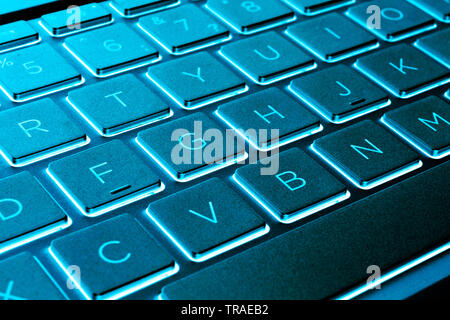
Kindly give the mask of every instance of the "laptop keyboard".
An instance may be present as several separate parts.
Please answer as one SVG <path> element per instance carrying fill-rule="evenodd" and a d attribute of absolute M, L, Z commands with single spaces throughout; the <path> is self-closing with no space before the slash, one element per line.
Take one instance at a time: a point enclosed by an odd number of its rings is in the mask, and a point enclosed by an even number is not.
<path fill-rule="evenodd" d="M 190 299 L 353 298 L 368 290 L 366 268 L 375 263 L 387 277 L 449 250 L 448 188 L 450 143 L 449 81 L 449 2 L 425 0 L 372 1 L 338 0 L 219 0 L 200 1 L 152 0 L 111 0 L 48 13 L 29 21 L 20 20 L 0 25 L 0 279 L 0 299 Z M 380 28 L 373 28 L 366 10 L 380 8 Z M 73 18 L 79 8 L 80 21 Z"/>

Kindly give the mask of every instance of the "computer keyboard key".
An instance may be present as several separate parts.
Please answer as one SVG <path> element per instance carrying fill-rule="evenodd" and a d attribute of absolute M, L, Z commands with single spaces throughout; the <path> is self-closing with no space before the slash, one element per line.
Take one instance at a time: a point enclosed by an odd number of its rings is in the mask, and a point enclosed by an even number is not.
<path fill-rule="evenodd" d="M 16 300 L 65 300 L 67 298 L 63 292 L 56 284 L 47 271 L 43 269 L 42 263 L 28 252 L 24 252 L 4 260 L 0 262 L 0 299 L 12 301 Z"/>
<path fill-rule="evenodd" d="M 121 140 L 114 140 L 50 163 L 47 172 L 52 179 L 64 193 L 83 214 L 90 217 L 97 216 L 102 214 L 147 197 L 163 190 L 165 186 L 161 181 L 151 170 L 148 165 L 131 150 Z"/>
<path fill-rule="evenodd" d="M 431 15 L 439 21 L 449 23 L 450 21 L 450 2 L 447 0 L 408 0 L 408 1 L 427 13 Z"/>
<path fill-rule="evenodd" d="M 198 112 L 139 132 L 136 141 L 140 147 L 174 179 L 179 182 L 186 182 L 246 159 L 248 155 L 245 151 L 245 146 L 242 140 L 237 137 L 233 129 L 225 130 L 216 122 L 209 118 L 205 114 Z"/>
<path fill-rule="evenodd" d="M 448 89 L 444 95 L 445 98 L 449 100 L 450 100 L 450 88 L 449 91 Z"/>
<path fill-rule="evenodd" d="M 276 0 L 229 0 L 225 1 L 221 0 L 209 0 L 206 6 L 210 11 L 238 32 L 245 34 L 250 34 L 293 21 L 296 19 L 294 12 L 286 5 L 280 1 Z"/>
<path fill-rule="evenodd" d="M 51 36 L 58 37 L 73 33 L 90 29 L 111 23 L 113 22 L 112 15 L 98 3 L 93 3 L 80 6 L 77 9 L 68 7 L 68 9 L 43 15 L 39 23 Z"/>
<path fill-rule="evenodd" d="M 447 28 L 438 32 L 433 33 L 429 35 L 419 39 L 415 42 L 415 46 L 421 50 L 426 53 L 439 62 L 443 64 L 448 68 L 450 68 L 450 54 L 449 50 L 450 36 L 450 29 Z"/>
<path fill-rule="evenodd" d="M 406 145 L 401 142 L 400 139 L 389 133 L 382 127 L 369 120 L 366 120 L 327 135 L 314 141 L 311 147 L 321 158 L 349 180 L 357 187 L 363 189 L 370 189 L 382 184 L 421 167 L 422 163 L 417 154 Z"/>
<path fill-rule="evenodd" d="M 11 166 L 18 167 L 23 166 L 88 144 L 90 140 L 86 134 L 64 114 L 64 113 L 50 98 L 46 98 L 25 105 L 13 108 L 0 112 L 0 154 Z"/>
<path fill-rule="evenodd" d="M 416 102 L 386 113 L 382 118 L 382 122 L 388 126 L 392 130 L 429 157 L 438 159 L 450 155 L 450 111 L 448 103 L 434 96 L 430 96 Z"/>
<path fill-rule="evenodd" d="M 312 114 L 295 100 L 279 89 L 275 88 L 270 88 L 219 106 L 216 115 L 231 127 L 255 148 L 264 151 L 270 150 L 295 141 L 324 130 L 318 118 Z"/>
<path fill-rule="evenodd" d="M 113 25 L 69 37 L 65 41 L 63 45 L 72 55 L 96 77 L 104 77 L 147 65 L 160 60 L 161 58 L 158 51 L 144 38 L 124 24 L 113 24 Z"/>
<path fill-rule="evenodd" d="M 0 26 L 0 52 L 2 52 L 29 45 L 36 43 L 40 41 L 39 33 L 32 28 L 26 21 L 21 20 L 7 24 L 5 24 Z"/>
<path fill-rule="evenodd" d="M 227 68 L 209 53 L 205 52 L 200 52 L 178 59 L 156 65 L 148 69 L 147 76 L 162 90 L 167 94 L 181 107 L 185 109 L 192 110 L 223 99 L 246 92 L 248 88 L 244 81 Z"/>
<path fill-rule="evenodd" d="M 70 91 L 68 95 L 67 100 L 72 107 L 102 136 L 110 137 L 157 121 L 170 117 L 172 112 L 169 106 L 151 90 L 146 86 L 135 76 L 130 74 L 126 74 L 78 89 Z"/>
<path fill-rule="evenodd" d="M 0 253 L 2 253 L 68 227 L 71 223 L 70 219 L 61 209 L 35 178 L 25 171 L 15 175 L 4 178 L 0 180 Z"/>
<path fill-rule="evenodd" d="M 330 122 L 338 124 L 346 122 L 390 105 L 391 101 L 385 92 L 360 75 L 355 70 L 343 65 L 338 65 L 293 80 L 290 85 L 289 88 L 296 96 Z M 327 87 L 327 91 L 322 89 Z"/>
<path fill-rule="evenodd" d="M 218 178 L 214 178 L 152 203 L 147 210 L 148 215 L 158 226 L 190 260 L 197 262 L 204 261 L 259 237 L 269 232 L 269 227 L 245 201 L 245 200 Z"/>
<path fill-rule="evenodd" d="M 132 18 L 141 15 L 160 10 L 179 4 L 181 2 L 178 0 L 113 0 L 110 4 L 112 8 L 113 8 L 123 16 L 127 18 Z"/>
<path fill-rule="evenodd" d="M 222 47 L 219 53 L 226 59 L 255 82 L 260 85 L 265 85 L 299 74 L 313 69 L 318 66 L 313 59 L 292 43 L 275 32 L 272 31 L 228 44 Z"/>
<path fill-rule="evenodd" d="M 336 62 L 379 47 L 379 42 L 374 36 L 345 17 L 335 13 L 330 13 L 325 15 L 305 21 L 289 26 L 286 32 L 289 36 L 322 60 L 331 63 Z"/>
<path fill-rule="evenodd" d="M 10 100 L 17 102 L 21 102 L 38 97 L 81 84 L 84 80 L 80 73 L 75 69 L 48 44 L 40 44 L 33 46 L 27 47 L 0 55 L 0 87 Z"/>
<path fill-rule="evenodd" d="M 450 71 L 444 66 L 435 61 L 427 55 L 414 47 L 403 44 L 394 46 L 358 59 L 354 66 L 372 80 L 377 83 L 396 96 L 400 98 L 406 99 L 426 91 L 445 84 L 450 81 Z"/>
<path fill-rule="evenodd" d="M 163 248 L 159 246 L 142 226 L 130 215 L 124 214 L 67 235 L 51 242 L 50 253 L 64 271 L 75 283 L 86 299 L 107 300 L 118 299 L 177 273 L 179 267 Z M 79 280 L 71 276 L 69 270 L 70 266 L 79 266 L 81 273 Z"/>
<path fill-rule="evenodd" d="M 337 9 L 344 6 L 350 5 L 356 2 L 356 0 L 283 0 L 288 4 L 299 11 L 304 15 L 310 16 L 320 14 L 329 11 Z"/>
<path fill-rule="evenodd" d="M 139 25 L 145 32 L 170 53 L 176 55 L 194 51 L 203 48 L 231 39 L 231 33 L 196 5 L 192 4 L 182 6 L 143 17 L 139 19 Z"/>
<path fill-rule="evenodd" d="M 405 39 L 435 28 L 437 26 L 433 18 L 414 6 L 405 1 L 376 0 L 362 3 L 351 7 L 347 10 L 346 14 L 362 26 L 381 38 L 386 41 L 393 42 Z M 379 10 L 380 15 L 378 19 L 377 15 Z"/>
<path fill-rule="evenodd" d="M 259 161 L 257 164 L 250 164 L 237 169 L 233 178 L 245 191 L 268 211 L 276 220 L 282 223 L 292 223 L 350 198 L 350 193 L 345 186 L 301 150 L 297 148 L 293 148 Z"/>
<path fill-rule="evenodd" d="M 447 214 L 450 203 L 448 195 L 448 182 L 450 178 L 450 162 L 448 162 L 383 190 L 252 248 L 187 277 L 167 285 L 163 288 L 161 298 L 177 300 L 209 299 L 220 300 L 239 300 L 340 299 L 349 299 L 375 287 L 379 282 L 367 283 L 367 266 L 377 265 L 382 271 L 379 281 L 384 282 L 392 276 L 403 272 L 449 249 L 450 221 Z"/>

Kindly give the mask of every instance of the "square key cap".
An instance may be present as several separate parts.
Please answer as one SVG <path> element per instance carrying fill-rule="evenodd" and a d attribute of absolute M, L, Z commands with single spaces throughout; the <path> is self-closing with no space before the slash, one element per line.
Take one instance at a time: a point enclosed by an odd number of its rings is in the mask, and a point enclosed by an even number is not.
<path fill-rule="evenodd" d="M 346 122 L 387 106 L 391 104 L 389 97 L 384 91 L 360 75 L 354 70 L 344 65 L 338 65 L 293 80 L 288 88 L 305 103 L 329 121 L 338 124 Z"/>
<path fill-rule="evenodd" d="M 285 33 L 321 59 L 329 63 L 336 62 L 374 49 L 379 47 L 379 43 L 377 39 L 367 31 L 361 28 L 345 17 L 336 13 L 331 13 L 310 20 L 297 23 L 288 27 Z"/>
<path fill-rule="evenodd" d="M 114 140 L 51 163 L 46 171 L 58 186 L 84 215 L 92 217 L 97 216 L 154 194 L 163 190 L 164 185 L 159 178 L 155 175 L 144 161 L 119 140 Z"/>
<path fill-rule="evenodd" d="M 143 227 L 131 215 L 124 214 L 62 237 L 53 241 L 49 250 L 52 256 L 63 270 L 74 282 L 86 299 L 106 300 L 119 299 L 136 291 L 168 277 L 174 274 L 179 270 L 178 266 L 165 250 L 160 247 Z M 69 270 L 77 265 L 81 271 L 79 279 L 75 279 Z"/>
<path fill-rule="evenodd" d="M 74 86 L 83 83 L 84 79 L 78 71 L 69 64 L 48 44 L 39 44 L 39 45 L 28 47 L 10 52 L 0 55 L 0 88 L 12 101 L 21 102 L 48 94 Z"/>
<path fill-rule="evenodd" d="M 350 193 L 345 186 L 302 151 L 296 147 L 280 153 L 260 161 L 256 164 L 250 164 L 237 169 L 233 178 L 245 191 L 268 211 L 276 220 L 282 223 L 292 223 L 350 198 Z M 272 165 L 276 162 L 277 166 Z"/>
<path fill-rule="evenodd" d="M 270 88 L 220 106 L 215 114 L 230 126 L 256 149 L 263 151 L 267 151 L 295 141 L 323 130 L 318 118 L 313 115 L 296 101 L 278 88 Z"/>
<path fill-rule="evenodd" d="M 197 185 L 157 201 L 151 203 L 147 210 L 148 215 L 189 259 L 196 262 L 202 262 L 261 236 L 269 232 L 270 228 L 245 201 L 245 200 L 218 178 L 213 178 Z"/>
<path fill-rule="evenodd" d="M 22 20 L 6 24 L 0 26 L 0 52 L 3 52 L 15 49 L 21 47 L 34 44 L 40 41 L 39 33 L 32 28 L 26 21 Z"/>
<path fill-rule="evenodd" d="M 174 6 L 180 4 L 180 0 L 113 0 L 109 5 L 121 15 L 126 18 L 131 18 L 142 15 Z"/>
<path fill-rule="evenodd" d="M 446 0 L 408 0 L 408 1 L 429 14 L 438 20 L 442 22 L 450 23 L 450 1 Z"/>
<path fill-rule="evenodd" d="M 283 0 L 287 3 L 294 8 L 299 11 L 304 15 L 309 16 L 316 15 L 329 11 L 337 9 L 343 6 L 347 6 L 356 2 L 356 0 Z"/>
<path fill-rule="evenodd" d="M 415 48 L 405 44 L 400 44 L 363 57 L 357 60 L 354 66 L 368 77 L 396 96 L 405 99 L 450 82 L 450 71 L 444 66 L 435 61 L 427 55 Z"/>
<path fill-rule="evenodd" d="M 230 32 L 197 6 L 192 4 L 183 5 L 183 6 L 153 14 L 140 18 L 138 25 L 143 30 L 154 40 L 163 47 L 170 53 L 176 55 L 191 52 L 200 49 L 231 39 Z"/>
<path fill-rule="evenodd" d="M 244 81 L 218 61 L 210 54 L 206 52 L 197 53 L 178 59 L 150 67 L 148 70 L 147 75 L 154 83 L 174 100 L 180 107 L 190 110 L 194 109 L 246 92 L 248 88 Z"/>
<path fill-rule="evenodd" d="M 386 41 L 393 42 L 399 41 L 408 38 L 435 28 L 437 25 L 432 17 L 405 1 L 379 0 L 375 0 L 362 3 L 358 5 L 352 6 L 347 10 L 346 14 L 363 27 L 367 29 L 379 37 Z M 380 9 L 380 18 L 378 22 L 375 16 Z M 371 6 L 377 6 L 372 9 Z"/>
<path fill-rule="evenodd" d="M 61 300 L 68 299 L 64 292 L 56 285 L 56 283 L 38 259 L 27 252 L 25 252 L 9 258 L 0 262 L 0 299 L 12 301 L 17 300 Z"/>
<path fill-rule="evenodd" d="M 230 129 L 225 132 L 219 124 L 212 120 L 202 113 L 195 113 L 188 116 L 171 121 L 139 132 L 136 141 L 150 156 L 156 162 L 175 180 L 179 182 L 185 182 L 207 174 L 246 159 L 248 155 L 245 151 L 245 145 L 241 139 L 237 139 L 234 131 Z"/>
<path fill-rule="evenodd" d="M 450 28 L 446 28 L 438 32 L 433 33 L 417 40 L 414 44 L 415 46 L 430 56 L 434 59 L 443 64 L 448 68 L 450 68 L 450 52 L 449 48 L 450 38 Z"/>
<path fill-rule="evenodd" d="M 0 253 L 2 253 L 70 226 L 71 220 L 62 210 L 45 190 L 38 181 L 25 171 L 15 175 L 4 178 L 0 180 Z"/>
<path fill-rule="evenodd" d="M 313 59 L 292 43 L 275 32 L 271 31 L 266 33 L 242 40 L 223 46 L 219 53 L 231 63 L 255 82 L 260 85 L 266 85 L 316 68 L 317 66 Z"/>
<path fill-rule="evenodd" d="M 67 38 L 63 45 L 72 55 L 96 77 L 104 77 L 147 65 L 160 60 L 161 58 L 158 51 L 150 45 L 148 41 L 124 24 L 114 24 L 107 27 L 87 32 Z"/>
<path fill-rule="evenodd" d="M 250 1 L 244 0 L 209 0 L 206 5 L 209 10 L 238 32 L 245 34 L 249 34 L 257 32 L 293 21 L 296 19 L 294 12 L 289 7 L 278 0 L 254 0 Z"/>
<path fill-rule="evenodd" d="M 75 90 L 69 92 L 67 99 L 69 103 L 100 135 L 109 137 L 167 118 L 173 114 L 169 106 L 152 91 L 133 75 L 127 74 L 100 82 Z"/>
<path fill-rule="evenodd" d="M 9 109 L 0 113 L 0 155 L 12 166 L 17 167 L 26 165 L 88 144 L 90 140 L 84 132 L 66 116 L 66 115 L 51 99 L 47 98 L 21 106 Z"/>
<path fill-rule="evenodd" d="M 42 16 L 39 24 L 52 36 L 59 37 L 108 24 L 113 22 L 112 15 L 100 5 L 96 3 L 88 4 L 77 7 L 78 12 L 76 12 L 74 8 L 51 13 Z M 74 15 L 79 13 L 79 18 L 77 22 Z"/>
<path fill-rule="evenodd" d="M 408 142 L 430 158 L 439 159 L 450 155 L 450 109 L 448 103 L 434 96 L 431 96 L 426 98 L 386 113 L 382 118 L 382 122 Z"/>
<path fill-rule="evenodd" d="M 320 157 L 349 180 L 357 187 L 363 189 L 370 189 L 382 184 L 421 167 L 422 163 L 417 154 L 397 138 L 370 120 L 366 120 L 327 135 L 315 141 L 311 147 Z"/>

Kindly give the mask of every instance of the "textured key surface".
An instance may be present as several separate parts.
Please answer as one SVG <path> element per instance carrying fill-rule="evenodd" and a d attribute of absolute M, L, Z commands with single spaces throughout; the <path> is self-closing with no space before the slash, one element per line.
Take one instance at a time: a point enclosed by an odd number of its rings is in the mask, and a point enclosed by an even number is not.
<path fill-rule="evenodd" d="M 161 190 L 162 184 L 158 177 L 154 174 L 145 162 L 141 159 L 121 141 L 115 140 L 50 163 L 48 172 L 51 176 L 85 215 L 97 215 L 111 210 L 127 203 L 150 195 Z"/>
<path fill-rule="evenodd" d="M 336 123 L 342 123 L 389 105 L 390 101 L 387 94 L 385 92 L 350 68 L 343 65 L 334 66 L 296 79 L 292 81 L 289 87 L 299 98 L 329 121 Z M 322 89 L 327 87 L 327 91 Z"/>
<path fill-rule="evenodd" d="M 43 159 L 62 152 L 82 146 L 88 143 L 89 139 L 82 129 L 77 126 L 51 99 L 47 98 L 41 100 L 0 112 L 0 147 L 1 155 L 7 160 L 10 165 L 17 166 L 25 165 L 38 160 Z"/>
<path fill-rule="evenodd" d="M 39 40 L 39 36 L 38 32 L 33 29 L 26 21 L 21 20 L 0 26 L 0 52 L 6 50 L 35 42 Z"/>
<path fill-rule="evenodd" d="M 69 219 L 49 195 L 35 179 L 27 172 L 20 173 L 0 180 L 0 253 L 21 243 L 25 243 L 46 234 L 54 232 L 70 224 Z"/>
<path fill-rule="evenodd" d="M 113 0 L 112 3 L 113 7 L 125 17 L 132 17 L 138 15 L 143 14 L 165 8 L 166 7 L 175 5 L 180 2 L 177 0 Z"/>
<path fill-rule="evenodd" d="M 205 105 L 243 92 L 247 90 L 246 83 L 233 73 L 210 54 L 206 52 L 201 52 L 154 66 L 149 69 L 147 74 L 153 82 L 159 86 L 162 90 L 168 94 L 182 107 L 188 109 L 194 109 Z"/>
<path fill-rule="evenodd" d="M 450 234 L 448 183 L 450 176 L 450 162 L 409 179 L 369 197 L 323 217 L 211 267 L 165 287 L 162 292 L 164 298 L 174 299 L 321 299 L 333 297 L 359 284 L 365 284 L 367 279 L 367 267 L 374 264 L 385 270 L 395 267 L 421 253 L 449 240 Z"/>
<path fill-rule="evenodd" d="M 356 61 L 355 66 L 367 76 L 392 93 L 401 98 L 408 98 L 433 88 L 449 82 L 450 78 L 450 71 L 442 65 L 414 47 L 404 44 L 400 44 L 366 56 L 361 58 Z"/>
<path fill-rule="evenodd" d="M 143 17 L 139 21 L 139 25 L 154 39 L 168 51 L 173 54 L 179 54 L 188 52 L 224 41 L 230 38 L 230 32 L 197 6 L 190 4 Z"/>
<path fill-rule="evenodd" d="M 121 297 L 129 293 L 166 277 L 176 272 L 177 268 L 173 260 L 150 236 L 147 232 L 132 216 L 125 214 L 78 231 L 55 240 L 51 243 L 51 251 L 53 255 L 64 269 L 74 265 L 79 266 L 82 273 L 79 284 L 86 298 L 91 299 L 111 299 Z"/>
<path fill-rule="evenodd" d="M 151 90 L 133 75 L 128 74 L 114 78 L 75 90 L 70 91 L 68 95 L 68 100 L 84 118 L 88 120 L 101 135 L 110 136 L 157 121 L 170 116 L 171 111 L 168 105 Z"/>
<path fill-rule="evenodd" d="M 236 130 L 242 132 L 242 134 L 255 148 L 265 150 L 294 141 L 322 130 L 322 127 L 317 117 L 313 115 L 295 100 L 279 89 L 275 88 L 271 88 L 248 96 L 220 106 L 217 111 L 217 115 Z M 257 131 L 254 134 L 251 130 Z"/>
<path fill-rule="evenodd" d="M 313 15 L 322 13 L 331 10 L 336 9 L 343 6 L 353 4 L 356 0 L 283 0 L 285 1 L 305 15 Z"/>
<path fill-rule="evenodd" d="M 450 113 L 449 104 L 435 96 L 431 96 L 387 113 L 383 117 L 383 121 L 396 132 L 416 146 L 426 154 L 431 157 L 438 158 L 442 158 L 450 153 Z"/>
<path fill-rule="evenodd" d="M 450 22 L 450 2 L 446 0 L 407 0 L 410 2 L 442 22 Z"/>
<path fill-rule="evenodd" d="M 218 178 L 214 178 L 155 202 L 151 203 L 147 212 L 163 231 L 170 235 L 180 249 L 192 260 L 199 262 L 205 260 L 262 235 L 268 232 L 268 228 L 264 222 L 251 207 L 247 204 L 245 200 Z"/>
<path fill-rule="evenodd" d="M 0 61 L 2 61 L 2 68 L 0 68 L 0 84 L 10 99 L 20 101 L 26 100 L 41 95 L 50 93 L 57 90 L 81 83 L 82 77 L 80 73 L 69 64 L 48 44 L 40 44 L 0 55 Z"/>
<path fill-rule="evenodd" d="M 437 60 L 449 68 L 450 66 L 450 53 L 449 49 L 450 37 L 450 29 L 448 28 L 441 31 L 433 33 L 425 37 L 418 39 L 416 42 L 417 47 L 422 50 L 433 58 Z"/>
<path fill-rule="evenodd" d="M 85 66 L 96 76 L 106 76 L 132 68 L 149 64 L 159 59 L 159 54 L 157 50 L 150 45 L 150 43 L 136 32 L 124 24 L 114 24 L 111 26 L 105 27 L 70 37 L 65 40 L 64 45 L 77 59 L 82 61 Z"/>
<path fill-rule="evenodd" d="M 397 138 L 380 126 L 369 120 L 365 120 L 341 130 L 327 135 L 314 141 L 313 148 L 326 160 L 335 168 L 360 188 L 366 189 L 371 188 L 390 180 L 400 175 L 418 168 L 422 165 L 417 154 Z"/>
<path fill-rule="evenodd" d="M 314 60 L 291 42 L 276 33 L 272 31 L 223 46 L 220 51 L 223 56 L 253 80 L 259 84 L 265 85 L 312 69 L 316 67 Z"/>
<path fill-rule="evenodd" d="M 332 13 L 303 22 L 297 23 L 287 28 L 287 34 L 323 60 L 329 62 L 335 62 L 353 56 L 357 54 L 377 48 L 379 45 L 375 37 L 368 32 L 356 25 L 347 18 L 336 13 Z"/>
<path fill-rule="evenodd" d="M 41 267 L 39 262 L 30 253 L 26 252 L 14 256 L 0 262 L 0 298 L 3 300 L 63 300 L 65 297 L 52 281 Z"/>
<path fill-rule="evenodd" d="M 264 159 L 256 164 L 251 164 L 237 169 L 234 176 L 237 182 L 253 197 L 259 202 L 264 204 L 265 208 L 279 221 L 285 223 L 291 223 L 346 199 L 350 196 L 345 186 L 302 151 L 297 148 L 292 148 L 268 159 Z M 278 166 L 275 166 L 276 161 L 278 161 Z"/>

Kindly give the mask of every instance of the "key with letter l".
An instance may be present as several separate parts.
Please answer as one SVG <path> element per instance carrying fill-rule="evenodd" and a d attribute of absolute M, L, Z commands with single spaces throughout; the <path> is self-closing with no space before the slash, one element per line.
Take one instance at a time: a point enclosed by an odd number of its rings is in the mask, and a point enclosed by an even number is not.
<path fill-rule="evenodd" d="M 437 32 L 436 32 L 419 39 L 415 42 L 415 46 L 436 60 L 443 64 L 448 68 L 450 68 L 450 53 L 449 49 L 450 37 L 450 29 L 448 28 Z"/>

